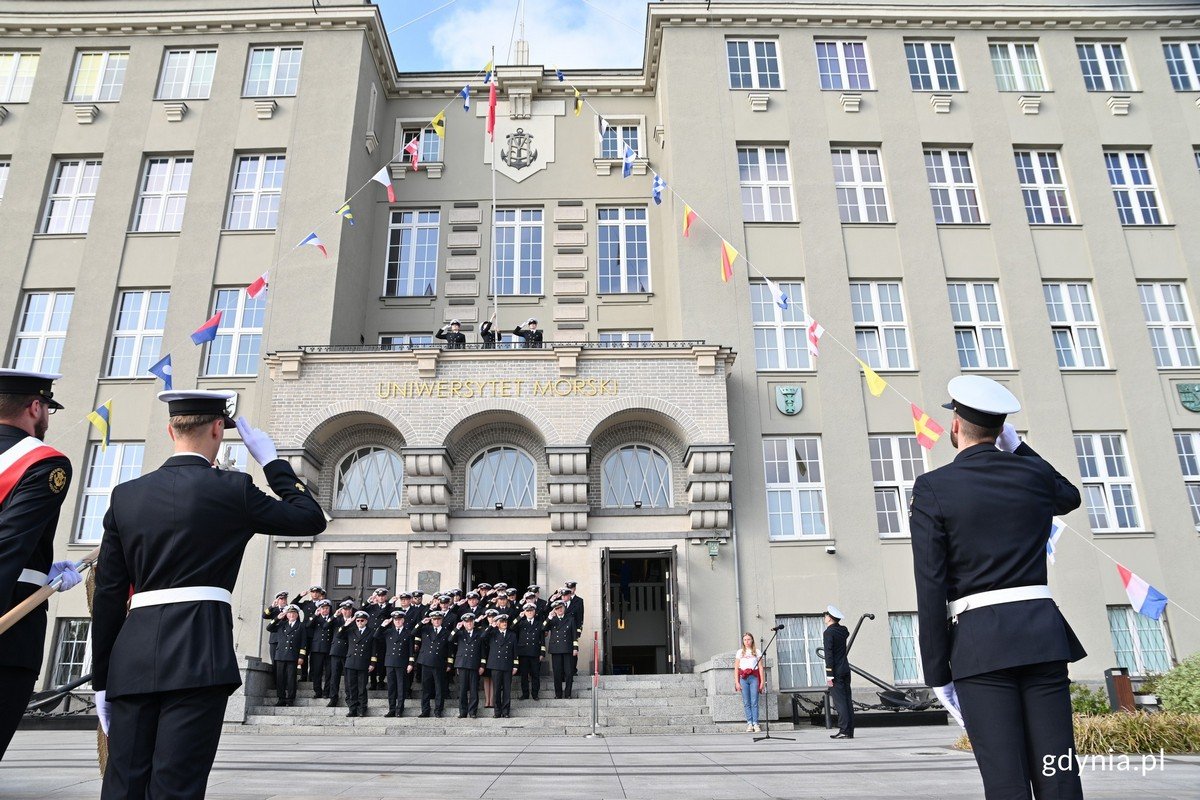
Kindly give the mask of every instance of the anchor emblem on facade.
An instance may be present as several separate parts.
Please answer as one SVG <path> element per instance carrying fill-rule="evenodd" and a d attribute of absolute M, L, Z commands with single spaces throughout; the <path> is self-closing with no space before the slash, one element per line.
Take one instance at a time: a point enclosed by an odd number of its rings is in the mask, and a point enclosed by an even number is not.
<path fill-rule="evenodd" d="M 538 152 L 533 146 L 533 135 L 525 132 L 523 128 L 518 128 L 515 132 L 506 136 L 507 144 L 506 149 L 500 153 L 503 162 L 510 167 L 519 170 L 529 166 L 537 159 Z"/>

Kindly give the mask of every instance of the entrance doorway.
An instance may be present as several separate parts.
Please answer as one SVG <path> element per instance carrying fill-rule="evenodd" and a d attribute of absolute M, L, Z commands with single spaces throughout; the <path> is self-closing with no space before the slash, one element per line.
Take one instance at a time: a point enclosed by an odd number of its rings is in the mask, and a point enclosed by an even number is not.
<path fill-rule="evenodd" d="M 604 671 L 610 674 L 653 674 L 672 673 L 678 670 L 676 555 L 674 550 L 645 552 L 611 550 L 606 547 L 602 556 L 602 590 L 604 609 L 602 626 L 604 639 Z"/>
<path fill-rule="evenodd" d="M 357 605 L 361 605 L 374 588 L 386 588 L 393 594 L 398 590 L 395 585 L 397 561 L 395 555 L 388 553 L 366 554 L 329 554 L 327 558 L 325 587 L 327 591 L 327 596 L 335 605 L 345 599 L 350 599 Z"/>
<path fill-rule="evenodd" d="M 535 549 L 523 551 L 495 552 L 463 552 L 462 587 L 464 592 L 471 590 L 483 582 L 494 584 L 502 582 L 518 590 L 518 599 L 524 594 L 526 587 L 536 583 L 537 566 Z"/>

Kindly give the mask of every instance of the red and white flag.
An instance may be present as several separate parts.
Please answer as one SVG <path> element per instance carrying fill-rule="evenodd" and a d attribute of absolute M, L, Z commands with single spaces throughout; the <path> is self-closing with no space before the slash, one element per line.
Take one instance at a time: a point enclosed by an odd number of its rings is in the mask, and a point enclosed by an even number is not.
<path fill-rule="evenodd" d="M 395 202 L 396 198 L 392 180 L 387 166 L 383 166 L 376 174 L 372 176 L 372 180 L 381 184 L 386 188 L 389 202 Z"/>
<path fill-rule="evenodd" d="M 412 172 L 418 170 L 420 145 L 419 137 L 415 137 L 407 143 L 403 151 L 410 156 L 410 163 Z"/>
<path fill-rule="evenodd" d="M 808 352 L 815 358 L 819 356 L 819 339 L 824 335 L 825 330 L 815 319 L 809 318 L 806 331 L 807 335 L 808 348 Z"/>
<path fill-rule="evenodd" d="M 495 81 L 490 83 L 489 94 L 489 100 L 487 120 L 487 133 L 489 134 L 491 141 L 495 141 L 496 104 L 497 106 L 497 86 Z"/>
<path fill-rule="evenodd" d="M 261 275 L 247 287 L 246 292 L 250 298 L 255 298 L 261 293 L 268 288 L 268 272 L 265 272 Z"/>

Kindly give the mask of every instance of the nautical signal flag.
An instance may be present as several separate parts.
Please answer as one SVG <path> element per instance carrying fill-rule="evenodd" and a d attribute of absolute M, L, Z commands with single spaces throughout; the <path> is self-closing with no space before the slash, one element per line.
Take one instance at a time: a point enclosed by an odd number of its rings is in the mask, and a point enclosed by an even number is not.
<path fill-rule="evenodd" d="M 930 451 L 945 430 L 918 406 L 910 403 L 916 437 L 919 444 Z"/>
<path fill-rule="evenodd" d="M 396 199 L 395 192 L 388 168 L 389 167 L 385 166 L 372 176 L 371 180 L 379 183 L 385 187 L 387 191 L 388 201 L 394 203 Z"/>
<path fill-rule="evenodd" d="M 607 120 L 598 115 L 597 120 L 598 132 L 601 140 L 611 128 L 611 127 Z"/>
<path fill-rule="evenodd" d="M 565 82 L 565 76 L 562 70 L 558 68 L 556 68 L 555 72 L 557 80 L 560 82 Z"/>
<path fill-rule="evenodd" d="M 491 83 L 489 91 L 489 101 L 487 119 L 487 132 L 493 142 L 495 139 L 496 108 L 497 100 L 497 88 L 495 83 Z"/>
<path fill-rule="evenodd" d="M 431 120 L 430 125 L 441 139 L 445 140 L 445 132 L 446 116 L 444 110 L 441 111 Z"/>
<path fill-rule="evenodd" d="M 410 156 L 410 162 L 411 170 L 414 171 L 418 170 L 420 150 L 420 141 L 419 137 L 414 137 L 404 146 L 404 152 Z"/>
<path fill-rule="evenodd" d="M 1143 579 L 1118 563 L 1118 570 L 1132 608 L 1140 614 L 1155 620 L 1159 620 L 1168 603 L 1168 598 Z"/>
<path fill-rule="evenodd" d="M 826 331 L 815 319 L 809 318 L 806 329 L 807 335 L 807 344 L 808 352 L 815 358 L 819 356 L 819 341 Z"/>
<path fill-rule="evenodd" d="M 88 421 L 96 428 L 100 435 L 101 439 L 101 449 L 105 451 L 111 440 L 111 426 L 112 400 L 110 399 L 86 416 Z"/>
<path fill-rule="evenodd" d="M 468 84 L 463 87 L 458 94 L 463 98 L 463 111 L 469 111 L 470 107 L 470 85 Z"/>
<path fill-rule="evenodd" d="M 262 292 L 268 288 L 269 283 L 268 276 L 269 272 L 265 272 L 249 285 L 246 290 L 247 295 L 251 298 L 256 298 Z"/>
<path fill-rule="evenodd" d="M 690 230 L 692 223 L 697 219 L 697 214 L 692 210 L 690 206 L 685 203 L 684 206 L 682 235 L 686 238 L 690 236 Z"/>
<path fill-rule="evenodd" d="M 661 205 L 663 191 L 667 186 L 665 180 L 659 175 L 656 172 L 653 177 L 652 188 L 652 198 L 656 205 Z"/>
<path fill-rule="evenodd" d="M 860 359 L 856 359 L 863 371 L 867 384 L 868 389 L 873 396 L 879 397 L 887 387 L 887 382 L 881 377 L 869 366 L 865 362 Z"/>
<path fill-rule="evenodd" d="M 779 285 L 767 278 L 764 279 L 776 305 L 783 311 L 788 311 L 790 307 L 790 298 L 788 294 L 783 291 Z"/>
<path fill-rule="evenodd" d="M 308 245 L 314 246 L 322 253 L 325 258 L 328 258 L 328 252 L 323 242 L 318 238 L 316 232 L 311 233 L 302 240 L 297 247 Z"/>
<path fill-rule="evenodd" d="M 583 107 L 583 101 L 581 92 L 576 88 L 574 91 L 574 114 L 577 118 L 581 114 Z"/>
<path fill-rule="evenodd" d="M 194 344 L 198 345 L 213 341 L 216 337 L 223 313 L 219 311 L 191 334 L 191 338 Z"/>
<path fill-rule="evenodd" d="M 485 77 L 484 81 L 485 85 L 493 82 L 495 71 L 493 61 L 489 61 L 485 67 Z"/>
<path fill-rule="evenodd" d="M 352 225 L 353 227 L 355 223 L 350 203 L 348 201 L 336 212 Z"/>
<path fill-rule="evenodd" d="M 164 391 L 171 391 L 173 387 L 172 373 L 173 375 L 171 355 L 168 353 L 157 362 L 148 368 L 149 372 L 162 380 L 164 384 Z"/>
<path fill-rule="evenodd" d="M 731 244 L 722 239 L 721 261 L 722 263 L 722 280 L 727 283 L 733 275 L 733 265 L 739 256 L 738 252 Z"/>
<path fill-rule="evenodd" d="M 636 153 L 627 143 L 624 150 L 622 173 L 623 178 L 628 178 L 632 174 Z"/>

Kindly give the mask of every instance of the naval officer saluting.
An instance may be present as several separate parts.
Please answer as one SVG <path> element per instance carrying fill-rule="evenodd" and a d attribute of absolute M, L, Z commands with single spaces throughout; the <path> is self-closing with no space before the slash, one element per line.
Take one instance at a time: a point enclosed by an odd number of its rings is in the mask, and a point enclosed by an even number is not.
<path fill-rule="evenodd" d="M 224 391 L 167 391 L 157 396 L 169 405 L 169 431 L 176 452 L 159 469 L 115 487 L 105 519 L 93 606 L 93 678 L 98 716 L 108 736 L 109 756 L 101 798 L 202 798 L 217 748 L 228 695 L 241 684 L 233 643 L 231 597 L 246 546 L 255 533 L 314 537 L 327 525 L 321 510 L 267 435 L 240 419 L 237 428 L 250 454 L 260 464 L 277 500 L 260 491 L 246 474 L 212 468 L 226 428 L 233 426 L 224 409 L 235 393 Z"/>
<path fill-rule="evenodd" d="M 1047 583 L 1046 544 L 1054 514 L 1065 514 L 1080 506 L 1080 492 L 1018 437 L 1005 415 L 1020 411 L 1020 403 L 1004 386 L 983 376 L 961 376 L 950 381 L 951 441 L 959 452 L 952 463 L 916 478 L 910 516 L 919 623 L 920 650 L 925 678 L 951 713 L 965 723 L 984 784 L 986 800 L 1014 800 L 1031 797 L 1065 800 L 1083 797 L 1075 760 L 1067 663 L 1081 659 L 1085 652 L 1051 596 Z M 1048 776 L 1042 768 L 1044 758 L 1053 757 L 1056 769 Z M 1059 756 L 1071 768 L 1058 771 Z"/>

